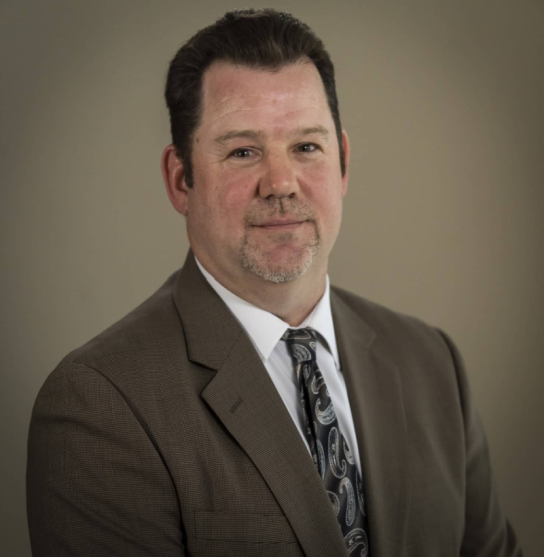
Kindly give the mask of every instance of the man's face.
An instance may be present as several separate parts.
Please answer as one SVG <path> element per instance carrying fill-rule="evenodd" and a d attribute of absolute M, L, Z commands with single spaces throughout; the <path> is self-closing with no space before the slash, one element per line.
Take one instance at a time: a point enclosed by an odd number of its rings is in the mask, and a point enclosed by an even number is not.
<path fill-rule="evenodd" d="M 188 190 L 185 210 L 189 240 L 196 256 L 218 280 L 240 281 L 252 274 L 273 282 L 284 282 L 296 279 L 308 271 L 324 278 L 329 254 L 339 231 L 343 199 L 347 184 L 347 175 L 341 176 L 338 141 L 321 79 L 313 63 L 300 63 L 288 66 L 275 73 L 215 62 L 205 74 L 203 82 L 203 108 L 201 121 L 195 132 L 193 147 L 194 188 Z"/>

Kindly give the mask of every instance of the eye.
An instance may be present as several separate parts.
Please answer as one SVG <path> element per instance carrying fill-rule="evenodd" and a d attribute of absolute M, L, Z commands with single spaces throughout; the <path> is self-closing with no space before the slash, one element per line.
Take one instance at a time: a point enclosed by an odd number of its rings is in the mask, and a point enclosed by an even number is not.
<path fill-rule="evenodd" d="M 245 148 L 241 148 L 234 150 L 230 155 L 231 157 L 238 158 L 248 158 L 253 156 L 253 152 L 251 149 Z"/>
<path fill-rule="evenodd" d="M 318 146 L 316 144 L 312 143 L 303 143 L 305 144 L 298 145 L 297 148 L 298 151 L 304 153 L 312 153 L 318 150 Z"/>

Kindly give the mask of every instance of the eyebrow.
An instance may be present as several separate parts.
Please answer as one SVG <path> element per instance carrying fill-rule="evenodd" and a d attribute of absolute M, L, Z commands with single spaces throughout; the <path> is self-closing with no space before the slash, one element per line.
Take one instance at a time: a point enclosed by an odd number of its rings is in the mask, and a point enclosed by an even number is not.
<path fill-rule="evenodd" d="M 302 128 L 297 128 L 293 135 L 298 136 L 313 135 L 317 134 L 323 136 L 326 140 L 329 135 L 329 130 L 323 126 L 319 125 L 314 127 Z"/>
<path fill-rule="evenodd" d="M 239 138 L 243 138 L 255 140 L 259 139 L 263 136 L 262 132 L 251 130 L 232 130 L 220 135 L 214 139 L 216 143 L 223 144 L 227 142 L 232 139 Z"/>
<path fill-rule="evenodd" d="M 231 130 L 220 135 L 215 138 L 215 143 L 224 144 L 233 139 L 240 138 L 255 140 L 261 139 L 264 135 L 262 131 L 248 130 Z M 304 128 L 298 128 L 289 135 L 295 136 L 320 135 L 327 139 L 329 135 L 328 129 L 320 125 Z"/>

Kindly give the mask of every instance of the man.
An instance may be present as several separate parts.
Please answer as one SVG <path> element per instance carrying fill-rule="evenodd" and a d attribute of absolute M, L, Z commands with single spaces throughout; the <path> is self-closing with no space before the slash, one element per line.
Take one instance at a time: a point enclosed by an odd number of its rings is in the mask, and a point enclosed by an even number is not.
<path fill-rule="evenodd" d="M 162 169 L 168 195 L 175 209 L 185 216 L 191 249 L 183 268 L 139 308 L 63 360 L 43 386 L 34 408 L 29 438 L 28 507 L 30 531 L 34 556 L 128 555 L 133 556 L 330 556 L 349 555 L 395 557 L 459 555 L 504 557 L 522 555 L 514 535 L 500 509 L 492 479 L 485 437 L 472 405 L 461 358 L 446 334 L 329 285 L 327 277 L 328 258 L 339 230 L 349 167 L 349 141 L 340 124 L 333 66 L 320 40 L 303 24 L 285 13 L 249 10 L 231 13 L 194 36 L 171 62 L 166 91 L 174 142 L 163 152 Z"/>

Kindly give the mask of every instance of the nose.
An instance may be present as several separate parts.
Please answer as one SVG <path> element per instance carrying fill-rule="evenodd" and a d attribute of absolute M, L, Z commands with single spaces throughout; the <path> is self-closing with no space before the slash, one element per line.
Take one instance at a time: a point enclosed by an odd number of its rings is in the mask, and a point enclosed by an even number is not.
<path fill-rule="evenodd" d="M 298 184 L 295 173 L 294 162 L 290 160 L 289 155 L 269 154 L 265 163 L 263 173 L 260 178 L 259 185 L 259 195 L 264 198 L 275 197 L 287 197 L 295 195 L 298 190 Z"/>

